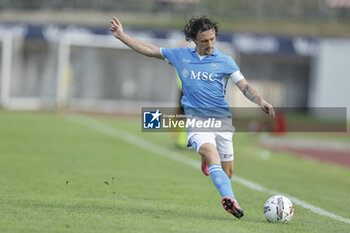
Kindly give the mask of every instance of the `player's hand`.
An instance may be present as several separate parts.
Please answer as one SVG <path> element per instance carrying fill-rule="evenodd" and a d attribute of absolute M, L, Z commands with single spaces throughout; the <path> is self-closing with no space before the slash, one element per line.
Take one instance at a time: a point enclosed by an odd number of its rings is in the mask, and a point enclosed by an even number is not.
<path fill-rule="evenodd" d="M 262 100 L 260 104 L 260 106 L 265 113 L 269 115 L 273 118 L 275 118 L 275 112 L 272 105 L 267 102 L 264 100 Z"/>
<path fill-rule="evenodd" d="M 120 39 L 123 33 L 123 29 L 122 25 L 116 17 L 113 17 L 112 21 L 111 19 L 110 21 L 111 25 L 110 29 L 115 38 Z"/>

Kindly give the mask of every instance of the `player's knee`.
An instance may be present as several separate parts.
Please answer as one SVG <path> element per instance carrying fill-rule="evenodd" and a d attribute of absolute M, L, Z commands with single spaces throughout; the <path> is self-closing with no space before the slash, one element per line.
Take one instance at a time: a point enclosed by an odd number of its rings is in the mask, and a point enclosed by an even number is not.
<path fill-rule="evenodd" d="M 214 154 L 216 150 L 214 145 L 213 145 L 209 143 L 207 143 L 203 144 L 199 149 L 198 152 L 201 156 L 205 157 L 209 157 L 213 154 Z"/>
<path fill-rule="evenodd" d="M 202 156 L 204 157 L 205 161 L 206 161 L 208 166 L 212 164 L 216 164 L 220 163 L 220 159 L 217 151 L 215 146 L 213 144 L 209 143 L 205 143 L 199 148 L 198 153 Z"/>
<path fill-rule="evenodd" d="M 211 154 L 214 150 L 214 148 L 212 144 L 208 143 L 203 143 L 205 144 L 201 145 L 198 151 L 199 154 L 203 156 L 207 156 Z"/>

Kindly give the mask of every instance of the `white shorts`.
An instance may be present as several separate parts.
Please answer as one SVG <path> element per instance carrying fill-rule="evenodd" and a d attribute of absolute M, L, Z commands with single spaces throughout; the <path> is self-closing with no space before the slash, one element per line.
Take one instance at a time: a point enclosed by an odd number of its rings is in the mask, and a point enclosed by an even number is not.
<path fill-rule="evenodd" d="M 187 138 L 190 145 L 198 152 L 200 147 L 205 143 L 210 143 L 217 147 L 221 162 L 232 161 L 234 158 L 234 152 L 232 139 L 233 137 L 233 132 L 188 132 Z"/>

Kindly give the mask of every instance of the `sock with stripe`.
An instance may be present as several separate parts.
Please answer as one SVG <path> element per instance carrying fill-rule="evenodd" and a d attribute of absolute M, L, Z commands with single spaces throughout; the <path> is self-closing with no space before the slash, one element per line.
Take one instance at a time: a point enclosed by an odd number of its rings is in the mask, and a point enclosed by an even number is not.
<path fill-rule="evenodd" d="M 215 186 L 220 193 L 222 197 L 227 196 L 231 197 L 231 198 L 235 199 L 232 189 L 230 180 L 226 173 L 222 170 L 221 164 L 213 164 L 209 166 L 209 172 L 212 180 Z"/>

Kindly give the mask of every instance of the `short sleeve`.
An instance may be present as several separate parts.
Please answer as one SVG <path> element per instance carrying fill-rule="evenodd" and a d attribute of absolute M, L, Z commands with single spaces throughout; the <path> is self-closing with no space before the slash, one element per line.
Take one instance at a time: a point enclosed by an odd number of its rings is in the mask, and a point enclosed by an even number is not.
<path fill-rule="evenodd" d="M 232 57 L 229 57 L 228 62 L 229 74 L 236 73 L 234 72 L 239 71 L 239 68 L 235 61 L 234 61 Z"/>
<path fill-rule="evenodd" d="M 166 62 L 174 66 L 176 66 L 176 64 L 178 60 L 178 55 L 182 48 L 172 48 L 174 49 L 161 48 L 160 51 L 161 55 L 162 55 Z"/>
<path fill-rule="evenodd" d="M 236 83 L 242 79 L 244 79 L 244 77 L 235 61 L 230 56 L 229 63 L 229 76 L 232 80 L 235 84 Z"/>

